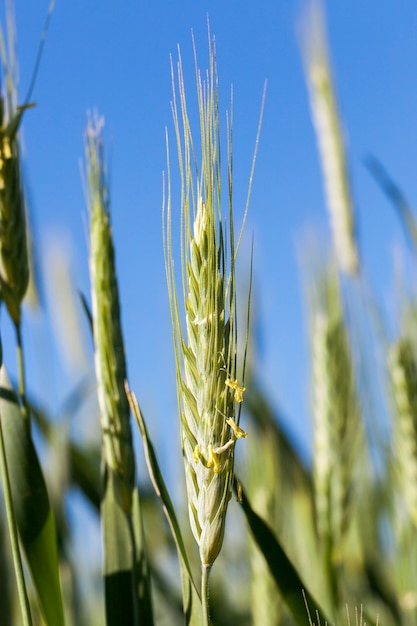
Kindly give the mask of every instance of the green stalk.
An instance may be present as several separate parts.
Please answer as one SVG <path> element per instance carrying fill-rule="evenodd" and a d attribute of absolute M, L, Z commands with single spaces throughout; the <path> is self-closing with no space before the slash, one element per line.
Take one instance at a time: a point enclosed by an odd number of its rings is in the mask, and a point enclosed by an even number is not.
<path fill-rule="evenodd" d="M 29 419 L 29 411 L 26 398 L 26 382 L 24 360 L 23 343 L 21 331 L 21 326 L 20 321 L 15 324 L 16 335 L 17 351 L 18 370 L 19 378 L 19 395 L 21 402 L 21 410 L 23 415 L 25 419 Z"/>
<path fill-rule="evenodd" d="M 201 594 L 202 605 L 203 613 L 203 626 L 210 626 L 209 605 L 209 575 L 212 567 L 202 564 Z"/>
<path fill-rule="evenodd" d="M 23 626 L 32 626 L 32 621 L 24 577 L 19 545 L 17 528 L 13 505 L 9 475 L 7 464 L 6 454 L 1 419 L 0 420 L 0 472 L 2 479 L 3 488 L 8 526 L 15 572 L 19 599 L 23 622 Z"/>
<path fill-rule="evenodd" d="M 132 601 L 134 621 L 135 624 L 140 624 L 140 615 L 138 599 L 136 591 L 140 583 L 138 579 L 137 552 L 133 519 L 133 513 L 131 513 L 127 518 L 128 529 L 129 533 L 132 550 L 132 564 L 133 562 L 132 571 Z"/>

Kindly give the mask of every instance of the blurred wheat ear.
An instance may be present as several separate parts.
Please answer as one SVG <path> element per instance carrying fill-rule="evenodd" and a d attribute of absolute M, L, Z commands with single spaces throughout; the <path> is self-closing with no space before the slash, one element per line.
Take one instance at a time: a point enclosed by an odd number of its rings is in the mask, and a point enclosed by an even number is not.
<path fill-rule="evenodd" d="M 1 38 L 3 69 L 6 75 L 8 91 L 0 96 L 0 248 L 1 270 L 0 280 L 1 290 L 1 296 L 15 325 L 20 327 L 21 304 L 27 289 L 29 281 L 29 269 L 26 224 L 26 212 L 25 201 L 21 176 L 20 151 L 18 139 L 18 129 L 23 111 L 17 107 L 14 81 L 10 78 L 10 70 L 7 60 L 4 56 L 4 43 Z"/>
<path fill-rule="evenodd" d="M 335 608 L 340 605 L 340 582 L 342 578 L 340 568 L 344 561 L 345 541 L 352 517 L 352 509 L 356 494 L 359 443 L 363 438 L 363 428 L 360 402 L 357 388 L 352 349 L 346 323 L 342 296 L 336 264 L 333 260 L 317 267 L 317 274 L 309 277 L 308 283 L 310 291 L 310 326 L 312 361 L 312 386 L 314 425 L 313 473 L 315 506 L 317 527 L 332 603 Z"/>
<path fill-rule="evenodd" d="M 348 274 L 355 275 L 359 270 L 359 257 L 356 240 L 356 232 L 354 208 L 352 199 L 344 138 L 338 112 L 337 102 L 326 39 L 324 12 L 319 0 L 311 0 L 302 25 L 302 44 L 306 78 L 310 95 L 311 113 L 316 132 L 328 208 L 333 237 L 334 248 L 340 269 Z"/>
<path fill-rule="evenodd" d="M 118 492 L 121 505 L 130 514 L 132 504 L 131 500 L 135 477 L 135 465 L 130 424 L 130 411 L 124 387 L 126 376 L 126 368 L 123 339 L 120 318 L 120 307 L 109 208 L 110 203 L 105 170 L 102 136 L 102 120 L 97 119 L 88 123 L 86 138 L 86 154 L 88 178 L 90 222 L 90 262 L 93 326 L 95 349 L 95 358 L 102 431 L 104 461 L 106 465 L 116 476 L 119 484 Z"/>
<path fill-rule="evenodd" d="M 392 383 L 392 389 L 395 403 L 394 422 L 394 451 L 396 463 L 399 490 L 405 503 L 410 518 L 414 526 L 417 526 L 417 362 L 413 345 L 409 337 L 403 336 L 390 347 L 388 359 Z"/>
<path fill-rule="evenodd" d="M 90 267 L 95 361 L 102 436 L 102 457 L 104 468 L 104 478 L 102 508 L 104 543 L 104 564 L 107 626 L 124 623 L 125 625 L 153 624 L 152 609 L 148 571 L 143 544 L 142 524 L 139 509 L 135 517 L 140 521 L 134 525 L 134 503 L 138 508 L 140 503 L 135 486 L 135 462 L 130 421 L 130 410 L 125 390 L 126 366 L 120 315 L 119 295 L 115 264 L 115 257 L 109 213 L 110 204 L 105 165 L 102 132 L 103 121 L 97 117 L 89 120 L 86 135 L 86 153 L 90 223 Z"/>

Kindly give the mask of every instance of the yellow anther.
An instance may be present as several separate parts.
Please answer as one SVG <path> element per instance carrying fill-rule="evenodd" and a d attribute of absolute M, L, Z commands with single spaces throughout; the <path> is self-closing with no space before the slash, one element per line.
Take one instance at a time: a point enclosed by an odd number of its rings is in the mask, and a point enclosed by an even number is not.
<path fill-rule="evenodd" d="M 196 464 L 197 463 L 198 463 L 200 459 L 200 454 L 201 456 L 200 450 L 198 444 L 197 444 L 194 449 L 193 454 L 193 458 Z"/>
<path fill-rule="evenodd" d="M 226 423 L 232 428 L 234 435 L 236 439 L 242 438 L 246 438 L 247 437 L 247 433 L 241 428 L 240 428 L 232 418 L 228 418 L 227 420 L 226 418 Z"/>
<path fill-rule="evenodd" d="M 243 393 L 245 392 L 246 388 L 243 386 L 239 385 L 237 380 L 232 380 L 234 379 L 227 378 L 225 382 L 226 386 L 230 388 L 234 391 L 234 398 L 236 402 L 241 403 L 243 400 Z"/>
<path fill-rule="evenodd" d="M 4 137 L 3 140 L 1 149 L 4 156 L 4 159 L 10 159 L 12 155 L 12 153 L 9 139 L 6 137 Z"/>
<path fill-rule="evenodd" d="M 213 450 L 213 446 L 209 443 L 208 450 L 208 454 L 207 467 L 213 467 L 213 471 L 215 474 L 219 473 L 220 468 L 217 453 Z"/>
<path fill-rule="evenodd" d="M 212 444 L 209 444 L 207 450 L 207 459 L 201 451 L 198 444 L 194 448 L 193 454 L 193 458 L 196 463 L 201 462 L 204 466 L 208 468 L 212 468 L 214 473 L 219 473 L 220 467 L 218 456 L 218 451 L 213 449 Z"/>

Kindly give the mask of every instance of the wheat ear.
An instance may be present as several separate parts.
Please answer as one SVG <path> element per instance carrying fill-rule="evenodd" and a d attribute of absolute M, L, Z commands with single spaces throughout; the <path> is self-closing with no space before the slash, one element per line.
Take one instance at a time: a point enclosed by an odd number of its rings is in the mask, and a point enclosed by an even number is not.
<path fill-rule="evenodd" d="M 182 188 L 181 211 L 182 290 L 187 330 L 182 329 L 172 250 L 171 215 L 171 186 L 168 141 L 168 189 L 165 242 L 165 258 L 173 327 L 179 409 L 190 521 L 193 534 L 198 545 L 204 578 L 220 552 L 223 540 L 227 508 L 232 492 L 235 442 L 246 434 L 239 426 L 240 404 L 243 398 L 244 387 L 237 381 L 236 370 L 237 341 L 236 318 L 235 257 L 232 205 L 231 130 L 229 126 L 228 182 L 229 200 L 229 224 L 227 233 L 221 207 L 221 180 L 218 102 L 218 82 L 214 42 L 210 42 L 210 69 L 203 82 L 196 66 L 198 104 L 200 117 L 201 168 L 197 168 L 187 109 L 181 60 L 179 55 L 178 69 L 179 109 L 177 103 L 174 70 L 172 66 L 173 98 L 172 107 L 179 159 Z"/>
<path fill-rule="evenodd" d="M 20 327 L 21 304 L 29 283 L 29 268 L 26 223 L 26 209 L 22 181 L 18 131 L 23 112 L 27 106 L 17 107 L 17 81 L 15 61 L 13 54 L 14 44 L 14 30 L 11 25 L 8 30 L 9 40 L 9 57 L 6 52 L 6 47 L 3 31 L 0 29 L 0 51 L 6 86 L 0 97 L 0 259 L 1 263 L 0 278 L 1 296 L 16 327 Z"/>
<path fill-rule="evenodd" d="M 131 512 L 135 473 L 135 465 L 130 424 L 130 410 L 124 386 L 127 378 L 122 331 L 120 320 L 120 309 L 109 210 L 109 199 L 104 162 L 102 136 L 102 121 L 96 119 L 88 123 L 85 145 L 88 180 L 88 199 L 90 219 L 90 266 L 93 326 L 95 350 L 95 363 L 100 411 L 104 462 L 107 469 L 111 471 L 116 480 L 118 498 L 125 512 Z"/>
<path fill-rule="evenodd" d="M 340 563 L 344 545 L 343 541 L 348 527 L 356 483 L 355 461 L 357 461 L 362 431 L 361 422 L 361 407 L 356 383 L 353 358 L 346 325 L 337 271 L 334 264 L 331 264 L 316 277 L 315 292 L 312 300 L 311 331 L 313 370 L 314 455 L 314 466 L 313 470 L 317 526 L 334 602 L 338 603 L 337 577 L 333 568 Z"/>
<path fill-rule="evenodd" d="M 408 511 L 414 525 L 417 526 L 417 363 L 414 351 L 410 339 L 404 336 L 390 347 L 388 358 L 395 404 L 394 439 L 394 450 L 398 468 L 401 491 Z"/>
<path fill-rule="evenodd" d="M 303 41 L 305 70 L 310 95 L 311 111 L 316 133 L 322 168 L 330 220 L 333 233 L 334 249 L 341 269 L 350 274 L 356 274 L 359 269 L 359 256 L 356 242 L 354 209 L 352 201 L 343 133 L 339 117 L 327 46 L 323 11 L 318 0 L 313 0 L 307 14 Z"/>

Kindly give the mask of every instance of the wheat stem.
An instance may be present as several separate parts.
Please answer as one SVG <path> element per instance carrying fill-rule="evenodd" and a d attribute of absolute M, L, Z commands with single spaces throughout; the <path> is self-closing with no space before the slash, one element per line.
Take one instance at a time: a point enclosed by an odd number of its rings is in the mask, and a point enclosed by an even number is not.
<path fill-rule="evenodd" d="M 211 566 L 202 565 L 201 588 L 202 611 L 203 615 L 203 626 L 210 626 L 209 603 L 209 577 L 211 569 Z"/>
<path fill-rule="evenodd" d="M 19 395 L 21 402 L 21 411 L 24 418 L 29 419 L 30 414 L 29 409 L 27 404 L 26 393 L 26 385 L 25 366 L 24 359 L 23 340 L 21 330 L 21 322 L 15 325 L 16 336 L 18 369 L 19 381 Z"/>

